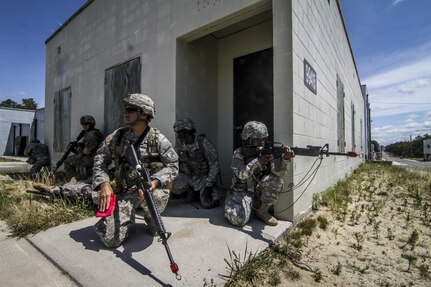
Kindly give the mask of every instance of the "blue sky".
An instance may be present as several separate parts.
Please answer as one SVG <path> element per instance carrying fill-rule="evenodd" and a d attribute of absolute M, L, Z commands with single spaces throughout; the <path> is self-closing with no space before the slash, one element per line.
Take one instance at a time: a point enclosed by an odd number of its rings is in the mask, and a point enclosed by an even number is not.
<path fill-rule="evenodd" d="M 10 98 L 20 104 L 23 98 L 34 98 L 39 107 L 44 107 L 45 79 L 45 40 L 54 32 L 76 11 L 87 1 L 85 0 L 0 0 L 1 5 L 0 14 L 0 101 Z"/>
<path fill-rule="evenodd" d="M 367 84 L 371 104 L 372 126 L 372 138 L 384 145 L 399 141 L 409 141 L 410 135 L 414 138 L 418 135 L 431 134 L 431 1 L 427 0 L 341 0 L 342 7 L 362 84 Z"/>
<path fill-rule="evenodd" d="M 431 132 L 431 0 L 341 0 L 343 11 L 362 85 L 367 84 L 372 110 L 372 138 L 385 145 L 396 141 L 409 140 L 410 135 L 415 136 Z M 34 98 L 40 107 L 44 107 L 45 65 L 45 40 L 78 9 L 84 4 L 87 0 L 17 0 L 11 1 L 1 0 L 0 19 L 0 101 L 10 98 L 21 104 L 22 98 Z"/>

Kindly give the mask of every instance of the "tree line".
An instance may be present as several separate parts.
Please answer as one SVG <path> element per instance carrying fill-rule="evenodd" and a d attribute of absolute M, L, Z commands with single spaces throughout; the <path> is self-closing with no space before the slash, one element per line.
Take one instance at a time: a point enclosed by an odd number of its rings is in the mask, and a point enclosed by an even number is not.
<path fill-rule="evenodd" d="M 406 141 L 398 142 L 391 144 L 387 146 L 386 147 L 385 151 L 389 152 L 395 156 L 411 157 L 416 158 L 422 158 L 424 157 L 423 148 L 423 141 L 427 139 L 431 139 L 431 135 L 426 134 L 423 136 L 417 136 L 414 140 L 410 141 Z"/>
<path fill-rule="evenodd" d="M 14 108 L 32 110 L 36 110 L 37 108 L 37 104 L 34 100 L 33 98 L 29 98 L 25 99 L 22 99 L 22 103 L 20 104 L 10 99 L 5 100 L 1 102 L 0 103 L 0 107 Z"/>

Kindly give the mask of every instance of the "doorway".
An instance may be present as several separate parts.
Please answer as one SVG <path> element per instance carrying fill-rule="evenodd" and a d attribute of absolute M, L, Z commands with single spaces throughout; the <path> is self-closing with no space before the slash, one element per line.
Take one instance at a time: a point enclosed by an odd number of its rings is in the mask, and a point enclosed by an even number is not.
<path fill-rule="evenodd" d="M 271 48 L 243 56 L 234 59 L 234 103 L 233 107 L 234 111 L 234 149 L 238 148 L 241 144 L 241 134 L 243 126 L 249 121 L 258 121 L 263 123 L 267 126 L 269 134 L 268 140 L 273 140 L 273 53 L 273 49 Z"/>

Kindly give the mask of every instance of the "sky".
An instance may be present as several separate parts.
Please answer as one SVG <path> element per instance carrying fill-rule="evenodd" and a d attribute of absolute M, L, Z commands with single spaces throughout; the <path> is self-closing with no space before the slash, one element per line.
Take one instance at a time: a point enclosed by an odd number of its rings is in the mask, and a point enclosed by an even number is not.
<path fill-rule="evenodd" d="M 341 0 L 342 7 L 361 83 L 367 85 L 371 107 L 372 129 L 372 138 L 383 145 L 406 140 L 426 133 L 431 134 L 431 0 Z M 44 107 L 45 79 L 45 40 L 53 33 L 75 12 L 87 1 L 84 0 L 0 0 L 0 84 L 0 102 L 9 98 L 20 104 L 23 98 L 34 98 L 39 107 Z"/>
<path fill-rule="evenodd" d="M 410 141 L 410 136 L 414 139 L 417 135 L 431 134 L 431 0 L 341 0 L 342 7 L 361 83 L 367 85 L 369 100 L 371 104 L 372 138 L 381 145 L 385 145 L 400 141 Z"/>
<path fill-rule="evenodd" d="M 87 1 L 84 0 L 0 0 L 0 102 L 9 98 L 20 104 L 23 98 L 33 98 L 40 108 L 45 106 L 44 100 L 45 90 L 45 41 L 71 16 Z"/>

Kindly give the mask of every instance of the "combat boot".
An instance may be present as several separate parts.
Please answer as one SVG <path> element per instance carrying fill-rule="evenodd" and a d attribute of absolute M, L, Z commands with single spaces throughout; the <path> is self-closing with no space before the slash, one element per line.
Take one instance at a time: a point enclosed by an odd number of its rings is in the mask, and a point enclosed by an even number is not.
<path fill-rule="evenodd" d="M 39 191 L 45 192 L 47 193 L 51 193 L 51 187 L 42 183 L 33 183 L 33 188 Z"/>
<path fill-rule="evenodd" d="M 266 225 L 275 226 L 279 223 L 278 222 L 271 214 L 269 214 L 268 210 L 270 206 L 271 205 L 268 205 L 262 204 L 258 210 L 256 210 L 256 214 L 255 214 L 257 218 L 263 221 Z"/>
<path fill-rule="evenodd" d="M 155 225 L 154 220 L 145 216 L 144 219 L 147 225 L 147 234 L 153 237 L 157 236 L 158 234 L 157 229 Z"/>

